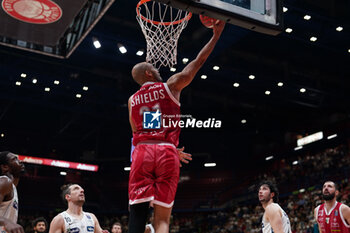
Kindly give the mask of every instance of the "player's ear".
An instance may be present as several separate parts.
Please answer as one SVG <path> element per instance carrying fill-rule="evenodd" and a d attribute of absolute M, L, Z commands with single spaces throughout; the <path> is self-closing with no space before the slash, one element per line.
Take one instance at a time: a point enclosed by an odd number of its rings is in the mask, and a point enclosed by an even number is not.
<path fill-rule="evenodd" d="M 153 77 L 153 75 L 152 71 L 151 71 L 147 69 L 146 71 L 145 69 L 145 76 L 148 77 Z"/>
<path fill-rule="evenodd" d="M 275 194 L 274 192 L 271 192 L 271 196 L 272 198 L 276 195 Z"/>
<path fill-rule="evenodd" d="M 1 166 L 1 170 L 3 174 L 7 172 L 8 172 L 9 168 L 10 167 L 6 164 L 2 164 Z"/>

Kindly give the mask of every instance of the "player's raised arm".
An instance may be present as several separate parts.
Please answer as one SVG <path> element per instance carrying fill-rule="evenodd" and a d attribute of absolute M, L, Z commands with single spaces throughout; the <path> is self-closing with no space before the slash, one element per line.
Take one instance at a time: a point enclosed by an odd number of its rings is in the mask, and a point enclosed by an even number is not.
<path fill-rule="evenodd" d="M 202 49 L 197 56 L 196 59 L 191 62 L 180 72 L 170 77 L 167 82 L 168 85 L 170 90 L 176 95 L 177 93 L 175 92 L 180 92 L 183 88 L 190 84 L 196 74 L 202 66 L 209 56 L 213 50 L 217 42 L 218 41 L 223 30 L 225 25 L 225 21 L 219 21 L 218 23 L 214 25 L 213 30 L 213 35 L 211 39 Z"/>

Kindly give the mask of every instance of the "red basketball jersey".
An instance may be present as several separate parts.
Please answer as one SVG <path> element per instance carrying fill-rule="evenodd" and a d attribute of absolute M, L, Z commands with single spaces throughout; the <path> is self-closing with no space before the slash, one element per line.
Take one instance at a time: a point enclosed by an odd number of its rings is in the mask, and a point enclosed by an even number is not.
<path fill-rule="evenodd" d="M 150 82 L 146 82 L 131 98 L 131 118 L 136 127 L 136 132 L 133 133 L 133 144 L 136 145 L 141 142 L 152 140 L 168 142 L 178 147 L 180 130 L 178 123 L 180 119 L 180 104 L 172 94 L 169 89 L 166 83 L 156 82 L 158 83 Z M 161 113 L 160 120 L 160 128 L 156 129 L 144 128 L 144 112 L 157 112 L 157 110 Z M 166 124 L 162 125 L 164 121 Z"/>
<path fill-rule="evenodd" d="M 336 205 L 328 214 L 325 208 L 325 204 L 321 204 L 317 209 L 317 221 L 319 225 L 321 232 L 319 233 L 335 233 L 333 232 L 342 233 L 349 233 L 350 231 L 350 227 L 345 221 L 342 215 L 341 210 L 342 203 L 340 203 L 336 202 Z"/>

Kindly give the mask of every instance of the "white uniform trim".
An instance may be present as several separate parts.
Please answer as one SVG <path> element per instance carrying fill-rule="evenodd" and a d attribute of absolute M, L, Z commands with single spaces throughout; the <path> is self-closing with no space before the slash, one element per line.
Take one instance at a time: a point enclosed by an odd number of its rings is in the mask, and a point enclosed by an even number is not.
<path fill-rule="evenodd" d="M 145 226 L 150 228 L 150 232 L 152 233 L 155 233 L 155 231 L 152 224 L 148 224 Z"/>
<path fill-rule="evenodd" d="M 332 208 L 331 208 L 329 212 L 328 212 L 326 207 L 325 206 L 324 204 L 324 210 L 326 214 L 326 215 L 330 215 L 331 213 L 334 209 L 338 203 L 337 200 Z"/>
<path fill-rule="evenodd" d="M 174 144 L 166 142 L 157 141 L 151 142 L 153 141 L 143 141 L 145 142 L 141 142 L 136 145 L 154 145 L 167 146 L 171 146 L 175 148 L 176 148 Z"/>
<path fill-rule="evenodd" d="M 339 208 L 340 214 L 340 216 L 344 225 L 348 228 L 350 228 L 350 225 L 346 223 L 345 219 L 344 219 L 342 211 L 342 207 L 345 205 L 341 204 Z"/>
<path fill-rule="evenodd" d="M 150 84 L 154 84 L 156 82 L 152 82 L 148 81 L 150 82 L 146 82 L 141 86 L 149 85 Z"/>
<path fill-rule="evenodd" d="M 163 83 L 166 90 L 168 94 L 175 104 L 176 103 L 180 108 L 181 105 L 179 101 L 174 97 L 169 88 L 167 84 L 168 83 Z"/>
<path fill-rule="evenodd" d="M 146 202 L 150 202 L 150 201 L 154 200 L 154 196 L 149 196 L 151 197 L 141 198 L 142 199 L 129 200 L 129 205 L 137 204 Z"/>
<path fill-rule="evenodd" d="M 157 200 L 153 200 L 151 203 L 151 206 L 155 205 L 154 204 L 167 208 L 171 208 L 173 206 L 174 202 L 173 200 L 170 204 L 168 204 Z"/>
<path fill-rule="evenodd" d="M 318 221 L 318 213 L 320 206 L 320 205 L 316 207 L 315 212 L 316 212 L 315 215 L 315 220 Z"/>

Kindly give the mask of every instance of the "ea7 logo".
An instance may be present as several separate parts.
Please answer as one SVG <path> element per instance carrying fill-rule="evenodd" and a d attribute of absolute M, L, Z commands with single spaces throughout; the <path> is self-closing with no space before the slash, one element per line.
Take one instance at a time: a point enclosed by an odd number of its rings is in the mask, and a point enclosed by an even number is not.
<path fill-rule="evenodd" d="M 143 129 L 160 129 L 161 127 L 161 114 L 158 109 L 156 112 L 144 112 L 143 115 Z"/>

